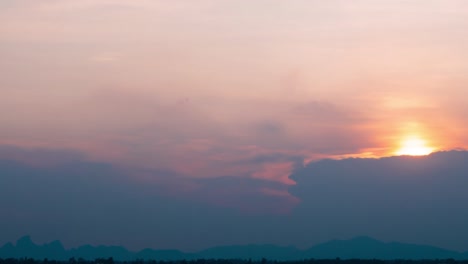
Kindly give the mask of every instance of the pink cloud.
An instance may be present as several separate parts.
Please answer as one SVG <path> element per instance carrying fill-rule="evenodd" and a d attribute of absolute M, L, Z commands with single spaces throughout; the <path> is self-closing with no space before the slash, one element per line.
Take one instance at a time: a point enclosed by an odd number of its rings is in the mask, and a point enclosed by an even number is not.
<path fill-rule="evenodd" d="M 256 178 L 269 180 L 278 181 L 288 185 L 294 185 L 295 183 L 293 180 L 289 179 L 289 176 L 292 171 L 294 164 L 295 163 L 289 162 L 285 162 L 281 163 L 269 163 L 263 164 L 263 165 L 259 171 L 253 173 L 252 177 Z"/>

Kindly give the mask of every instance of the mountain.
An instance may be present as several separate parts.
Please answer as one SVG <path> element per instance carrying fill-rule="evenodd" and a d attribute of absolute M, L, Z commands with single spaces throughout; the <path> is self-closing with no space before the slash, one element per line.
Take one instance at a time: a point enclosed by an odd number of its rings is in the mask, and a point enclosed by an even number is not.
<path fill-rule="evenodd" d="M 349 240 L 335 240 L 320 244 L 306 250 L 305 257 L 310 258 L 327 259 L 339 257 L 345 259 L 421 259 L 446 259 L 450 258 L 459 259 L 467 259 L 461 253 L 430 246 L 398 243 L 396 242 L 386 243 L 367 237 L 359 237 Z"/>
<path fill-rule="evenodd" d="M 27 256 L 33 258 L 39 259 L 48 258 L 64 259 L 67 257 L 66 252 L 60 241 L 54 241 L 48 244 L 40 245 L 34 244 L 29 236 L 26 236 L 19 239 L 16 243 L 16 245 L 9 243 L 5 244 L 0 250 L 0 257 L 11 257 L 18 258 Z"/>
<path fill-rule="evenodd" d="M 385 243 L 369 237 L 359 237 L 348 240 L 334 240 L 314 246 L 305 250 L 300 250 L 294 247 L 284 247 L 272 245 L 244 245 L 215 247 L 194 253 L 186 253 L 176 250 L 159 250 L 147 249 L 137 252 L 132 252 L 122 247 L 114 246 L 96 246 L 86 245 L 76 248 L 67 250 L 62 246 L 61 242 L 57 241 L 42 245 L 36 245 L 28 235 L 19 239 L 16 244 L 8 243 L 0 248 L 0 258 L 25 258 L 67 260 L 73 257 L 86 259 L 107 258 L 112 258 L 123 261 L 139 259 L 150 260 L 176 260 L 185 259 L 189 260 L 198 259 L 252 259 L 257 260 L 263 258 L 278 260 L 292 260 L 313 258 L 318 259 L 332 259 L 336 258 L 349 259 L 445 259 L 451 258 L 468 260 L 468 252 L 461 253 L 430 246 L 399 243 L 395 242 Z"/>
<path fill-rule="evenodd" d="M 81 258 L 86 259 L 107 258 L 111 257 L 115 259 L 124 261 L 128 260 L 143 259 L 174 260 L 179 259 L 194 259 L 193 254 L 188 254 L 175 250 L 158 250 L 146 249 L 136 253 L 130 251 L 123 247 L 113 246 L 96 246 L 86 245 L 68 250 L 65 249 L 59 241 L 55 241 L 48 244 L 40 245 L 34 244 L 29 236 L 26 236 L 19 239 L 16 243 L 16 246 L 9 242 L 0 248 L 0 258 L 20 258 L 25 257 L 37 259 L 43 259 L 45 258 L 59 260 L 67 260 L 71 258 Z"/>

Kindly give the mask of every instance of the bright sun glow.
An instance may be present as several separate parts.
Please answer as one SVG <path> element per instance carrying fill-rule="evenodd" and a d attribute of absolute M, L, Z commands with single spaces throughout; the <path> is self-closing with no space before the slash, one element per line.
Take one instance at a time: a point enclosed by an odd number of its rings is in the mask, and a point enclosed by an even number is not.
<path fill-rule="evenodd" d="M 430 154 L 433 150 L 434 149 L 428 146 L 427 147 L 427 142 L 424 140 L 420 138 L 416 137 L 411 137 L 406 139 L 401 142 L 401 147 L 396 152 L 397 155 L 404 155 L 419 156 L 426 155 Z"/>

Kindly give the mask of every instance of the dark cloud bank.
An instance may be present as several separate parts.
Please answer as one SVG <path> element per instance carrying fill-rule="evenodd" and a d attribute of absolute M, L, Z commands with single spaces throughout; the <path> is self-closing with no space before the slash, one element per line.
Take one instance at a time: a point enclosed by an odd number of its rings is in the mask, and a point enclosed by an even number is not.
<path fill-rule="evenodd" d="M 332 239 L 347 239 L 358 236 L 367 235 L 381 240 L 433 245 L 459 251 L 468 250 L 468 205 L 468 151 L 452 151 L 436 153 L 426 157 L 396 157 L 376 159 L 323 160 L 296 168 L 290 177 L 298 184 L 289 187 L 289 192 L 301 201 L 288 213 L 276 213 L 275 207 L 286 206 L 288 199 L 281 196 L 269 196 L 260 191 L 266 189 L 287 190 L 287 186 L 263 180 L 243 178 L 238 180 L 228 177 L 215 179 L 187 180 L 189 188 L 169 188 L 158 181 L 151 183 L 135 180 L 128 171 L 120 170 L 110 164 L 94 163 L 78 159 L 74 161 L 67 159 L 62 163 L 41 167 L 11 160 L 5 154 L 0 162 L 0 206 L 2 213 L 0 220 L 0 243 L 14 241 L 25 234 L 29 234 L 41 244 L 59 238 L 68 248 L 86 244 L 124 245 L 133 251 L 148 247 L 160 249 L 174 248 L 192 252 L 215 246 L 239 244 L 271 244 L 284 246 L 293 245 L 303 249 Z"/>

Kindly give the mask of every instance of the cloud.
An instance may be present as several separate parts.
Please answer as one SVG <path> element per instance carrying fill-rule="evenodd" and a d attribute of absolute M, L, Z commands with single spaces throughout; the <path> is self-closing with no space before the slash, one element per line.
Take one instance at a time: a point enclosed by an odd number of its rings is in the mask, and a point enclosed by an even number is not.
<path fill-rule="evenodd" d="M 68 247 L 86 243 L 99 244 L 121 244 L 140 249 L 146 247 L 165 248 L 198 249 L 223 243 L 226 237 L 230 237 L 230 242 L 243 243 L 247 238 L 260 243 L 266 242 L 262 235 L 266 227 L 258 228 L 270 215 L 283 215 L 289 212 L 297 201 L 287 193 L 288 186 L 274 181 L 244 177 L 220 177 L 208 179 L 195 179 L 187 178 L 170 171 L 154 170 L 145 170 L 108 163 L 90 161 L 75 153 L 62 150 L 24 150 L 11 147 L 2 147 L 0 163 L 0 207 L 5 208 L 5 213 L 0 220 L 0 230 L 4 236 L 0 243 L 28 233 L 42 241 L 46 241 L 54 237 L 63 240 Z M 36 163 L 30 164 L 33 159 Z"/>
<path fill-rule="evenodd" d="M 42 148 L 19 148 L 13 145 L 0 145 L 0 160 L 5 160 L 16 161 L 27 164 L 31 166 L 54 166 L 86 160 L 86 157 L 83 153 L 75 151 L 64 151 L 50 150 Z"/>
<path fill-rule="evenodd" d="M 265 121 L 264 122 L 260 122 L 254 126 L 255 131 L 257 132 L 259 136 L 262 136 L 267 137 L 270 135 L 277 135 L 283 133 L 283 129 L 284 129 L 279 122 Z"/>
<path fill-rule="evenodd" d="M 201 187 L 189 195 L 200 198 L 209 204 L 214 204 L 229 208 L 237 208 L 249 215 L 262 214 L 288 214 L 297 203 L 297 199 L 288 193 L 288 182 L 278 181 L 273 181 L 269 178 L 263 178 L 254 176 L 254 178 L 238 177 L 223 177 L 208 179 L 203 179 L 197 180 Z"/>
<path fill-rule="evenodd" d="M 98 63 L 110 63 L 118 61 L 121 59 L 122 55 L 117 52 L 106 52 L 98 54 L 97 54 L 89 58 L 90 61 Z"/>
<path fill-rule="evenodd" d="M 426 157 L 396 157 L 377 159 L 318 160 L 303 166 L 295 162 L 290 179 L 295 181 L 296 185 L 288 185 L 278 181 L 271 181 L 270 177 L 228 176 L 199 179 L 188 178 L 171 171 L 122 167 L 115 164 L 91 162 L 75 154 L 56 150 L 26 151 L 3 148 L 2 153 L 23 153 L 0 159 L 0 207 L 6 211 L 0 219 L 0 231 L 4 235 L 0 244 L 29 233 L 41 242 L 60 238 L 68 247 L 83 244 L 120 244 L 136 250 L 146 247 L 192 250 L 218 245 L 260 243 L 266 243 L 304 247 L 332 239 L 368 235 L 382 240 L 429 244 L 459 250 L 467 250 L 468 244 L 462 239 L 468 235 L 468 210 L 466 206 L 468 177 L 468 152 L 462 151 L 436 153 Z M 52 162 L 40 167 L 23 162 L 28 155 L 45 157 Z M 277 165 L 277 157 L 271 159 Z"/>
<path fill-rule="evenodd" d="M 293 213 L 309 224 L 301 226 L 319 237 L 349 237 L 365 234 L 389 240 L 402 240 L 464 250 L 468 249 L 468 243 L 459 238 L 468 235 L 468 229 L 465 224 L 468 219 L 468 209 L 465 202 L 468 198 L 468 193 L 464 190 L 468 183 L 468 164 L 468 152 L 438 152 L 426 157 L 396 157 L 377 159 L 324 160 L 311 163 L 304 167 L 295 171 L 290 177 L 297 183 L 290 188 L 290 192 L 302 201 Z"/>
<path fill-rule="evenodd" d="M 289 174 L 292 170 L 293 169 L 295 164 L 292 162 L 284 162 L 282 163 L 264 163 L 262 169 L 259 171 L 255 172 L 252 176 L 255 178 L 270 180 L 279 181 L 285 184 L 292 185 L 296 183 L 290 179 L 289 178 Z"/>

